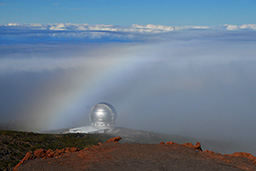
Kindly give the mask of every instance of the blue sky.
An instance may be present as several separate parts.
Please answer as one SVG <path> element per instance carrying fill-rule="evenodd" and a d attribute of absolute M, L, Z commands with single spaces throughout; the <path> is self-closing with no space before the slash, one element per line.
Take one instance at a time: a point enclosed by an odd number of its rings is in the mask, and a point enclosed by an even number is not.
<path fill-rule="evenodd" d="M 0 24 L 12 23 L 78 23 L 101 24 L 127 25 L 136 24 L 150 24 L 173 25 L 215 25 L 215 26 L 223 24 L 246 24 L 255 23 L 256 19 L 256 0 L 216 0 L 212 1 L 202 0 L 149 0 L 145 1 L 141 0 L 124 0 L 55 0 L 0 0 Z"/>

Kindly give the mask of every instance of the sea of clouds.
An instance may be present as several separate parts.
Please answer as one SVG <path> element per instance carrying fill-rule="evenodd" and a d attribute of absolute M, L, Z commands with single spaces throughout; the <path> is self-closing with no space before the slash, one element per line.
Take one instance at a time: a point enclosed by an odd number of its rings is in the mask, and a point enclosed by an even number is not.
<path fill-rule="evenodd" d="M 93 105 L 99 102 L 104 101 L 113 105 L 118 113 L 117 126 L 188 136 L 252 142 L 256 140 L 253 131 L 256 127 L 254 122 L 256 118 L 256 90 L 256 24 L 212 26 L 182 26 L 140 25 L 125 26 L 78 24 L 20 24 L 11 23 L 0 26 L 0 109 L 1 123 L 10 123 L 17 128 L 35 131 L 81 126 L 89 124 L 88 112 Z"/>

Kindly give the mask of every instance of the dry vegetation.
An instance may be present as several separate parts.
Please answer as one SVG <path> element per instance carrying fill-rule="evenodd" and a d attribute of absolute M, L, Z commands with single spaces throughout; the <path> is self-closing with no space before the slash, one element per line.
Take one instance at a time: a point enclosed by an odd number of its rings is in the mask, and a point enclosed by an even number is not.
<path fill-rule="evenodd" d="M 12 170 L 16 164 L 18 164 L 20 160 L 24 157 L 27 152 L 42 148 L 43 149 L 52 149 L 52 150 L 70 147 L 84 148 L 88 146 L 97 144 L 97 143 L 106 141 L 109 137 L 105 135 L 101 135 L 93 134 L 95 135 L 83 134 L 41 134 L 29 132 L 22 132 L 6 130 L 0 130 L 0 171 L 5 170 Z"/>

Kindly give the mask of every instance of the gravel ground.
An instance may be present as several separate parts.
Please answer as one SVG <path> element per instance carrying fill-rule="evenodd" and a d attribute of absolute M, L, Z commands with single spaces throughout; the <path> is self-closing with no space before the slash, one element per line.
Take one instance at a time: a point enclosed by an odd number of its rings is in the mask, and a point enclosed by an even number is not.
<path fill-rule="evenodd" d="M 18 168 L 19 171 L 60 171 L 82 170 L 99 171 L 104 171 L 108 170 L 115 171 L 139 171 L 143 170 L 152 171 L 201 171 L 227 171 L 250 170 L 256 170 L 256 167 L 251 160 L 241 157 L 236 157 L 218 154 L 214 153 L 215 154 L 200 151 L 180 145 L 176 144 L 171 145 L 163 144 L 126 144 L 128 143 L 121 144 L 113 142 L 109 143 L 105 143 L 102 145 L 91 147 L 82 151 L 65 154 L 54 158 L 40 159 L 31 160 L 27 161 Z"/>

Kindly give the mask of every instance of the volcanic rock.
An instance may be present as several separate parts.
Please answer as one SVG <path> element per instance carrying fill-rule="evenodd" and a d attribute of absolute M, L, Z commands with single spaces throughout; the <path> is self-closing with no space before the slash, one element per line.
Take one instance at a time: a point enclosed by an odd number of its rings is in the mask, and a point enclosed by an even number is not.
<path fill-rule="evenodd" d="M 14 169 L 14 171 L 17 171 L 18 167 L 26 161 L 29 160 L 33 160 L 39 158 L 44 158 L 42 159 L 50 158 L 58 156 L 60 156 L 66 153 L 70 153 L 75 152 L 81 150 L 78 148 L 74 147 L 68 148 L 70 147 L 63 149 L 58 149 L 54 151 L 50 149 L 46 151 L 47 150 L 42 149 L 38 149 L 33 152 L 35 153 L 28 152 L 25 156 L 21 161 L 21 162 L 16 165 Z"/>
<path fill-rule="evenodd" d="M 89 147 L 82 150 L 74 148 L 62 149 L 53 151 L 49 150 L 46 151 L 41 149 L 37 150 L 33 153 L 28 153 L 24 158 L 15 168 L 15 170 L 23 171 L 32 170 L 62 171 L 77 170 L 104 171 L 109 170 L 124 171 L 135 170 L 133 171 L 148 170 L 167 170 L 206 171 L 234 171 L 245 170 L 256 171 L 256 158 L 249 153 L 236 153 L 229 155 L 224 155 L 207 150 L 203 152 L 201 148 L 201 144 L 197 142 L 195 146 L 191 143 L 179 144 L 172 142 L 167 142 L 165 145 L 164 142 L 160 144 L 156 144 L 116 143 L 105 143 Z M 122 137 L 114 137 L 106 142 L 118 142 Z M 56 157 L 48 157 L 49 155 Z M 58 156 L 54 155 L 61 154 Z"/>
<path fill-rule="evenodd" d="M 108 142 L 118 142 L 123 138 L 119 137 L 115 137 L 113 138 L 110 139 L 106 141 Z"/>

